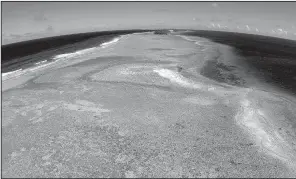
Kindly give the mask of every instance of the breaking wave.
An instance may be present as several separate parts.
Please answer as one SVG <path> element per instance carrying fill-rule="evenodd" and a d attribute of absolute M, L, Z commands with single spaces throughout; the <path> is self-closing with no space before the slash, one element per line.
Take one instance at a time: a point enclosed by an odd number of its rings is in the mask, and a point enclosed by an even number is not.
<path fill-rule="evenodd" d="M 100 47 L 105 48 L 113 44 L 117 43 L 120 39 L 120 37 L 118 38 L 116 38 L 108 42 L 102 43 L 100 46 Z"/>
<path fill-rule="evenodd" d="M 120 37 L 117 37 L 108 42 L 103 43 L 98 47 L 94 47 L 77 51 L 76 52 L 68 53 L 57 55 L 52 58 L 55 61 L 48 62 L 48 60 L 45 60 L 35 63 L 35 66 L 27 69 L 20 69 L 13 71 L 5 73 L 2 73 L 2 80 L 6 80 L 13 77 L 17 77 L 25 73 L 29 72 L 33 72 L 40 69 L 44 68 L 47 66 L 51 65 L 60 60 L 67 60 L 67 59 L 79 57 L 83 55 L 92 53 L 99 49 L 108 47 L 116 43 L 120 40 Z"/>
<path fill-rule="evenodd" d="M 22 74 L 23 70 L 24 69 L 19 69 L 17 70 L 5 73 L 2 73 L 2 80 L 5 80 L 9 78 L 14 76 L 18 76 Z"/>
<path fill-rule="evenodd" d="M 89 54 L 97 50 L 97 49 L 109 47 L 111 45 L 116 43 L 121 39 L 117 37 L 112 40 L 108 42 L 103 43 L 98 47 L 94 47 L 86 49 L 80 50 L 75 52 L 62 54 L 54 56 L 53 59 L 54 60 L 58 60 L 65 59 L 74 58 L 78 57 L 82 55 Z"/>
<path fill-rule="evenodd" d="M 39 65 L 44 63 L 48 61 L 46 60 L 43 61 L 35 63 L 35 65 Z"/>

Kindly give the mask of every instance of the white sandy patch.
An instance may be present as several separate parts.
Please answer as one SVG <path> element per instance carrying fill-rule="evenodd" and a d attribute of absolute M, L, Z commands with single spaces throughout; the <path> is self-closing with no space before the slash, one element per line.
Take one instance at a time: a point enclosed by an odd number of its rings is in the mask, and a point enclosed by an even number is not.
<path fill-rule="evenodd" d="M 190 81 L 181 75 L 176 72 L 173 71 L 168 69 L 155 69 L 153 70 L 156 74 L 157 73 L 162 77 L 169 79 L 171 82 L 176 83 L 182 86 L 186 87 L 199 89 L 203 88 L 203 86 Z"/>
<path fill-rule="evenodd" d="M 201 44 L 203 42 L 201 41 L 196 41 L 195 44 L 200 46 L 204 46 Z"/>
<path fill-rule="evenodd" d="M 53 105 L 55 106 L 51 106 L 48 110 L 48 111 L 52 111 L 58 108 L 60 106 L 57 105 Z"/>
<path fill-rule="evenodd" d="M 235 118 L 240 126 L 247 130 L 249 134 L 253 136 L 256 143 L 260 148 L 265 150 L 270 155 L 281 160 L 282 161 L 292 165 L 295 167 L 295 161 L 296 157 L 292 147 L 289 144 L 277 131 L 276 126 L 275 127 L 272 120 L 272 116 L 267 116 L 263 109 L 256 109 L 254 104 L 252 104 L 250 100 L 244 98 L 241 102 L 241 107 Z"/>
<path fill-rule="evenodd" d="M 121 65 L 109 68 L 102 71 L 98 73 L 96 73 L 90 76 L 92 80 L 97 81 L 129 81 L 141 83 L 149 83 L 153 84 L 158 83 L 162 83 L 161 78 L 157 75 L 155 74 L 153 70 L 158 66 L 154 64 L 124 64 L 126 65 Z"/>
<path fill-rule="evenodd" d="M 121 68 L 117 70 L 118 74 L 125 75 L 131 75 L 144 74 L 148 74 L 153 72 L 152 69 L 155 65 L 154 66 L 144 65 L 134 65 L 130 66 L 124 66 Z"/>

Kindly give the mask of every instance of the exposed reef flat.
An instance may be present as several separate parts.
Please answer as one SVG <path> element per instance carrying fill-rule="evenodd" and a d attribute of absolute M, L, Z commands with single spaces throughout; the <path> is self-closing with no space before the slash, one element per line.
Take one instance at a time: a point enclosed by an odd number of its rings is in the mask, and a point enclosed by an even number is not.
<path fill-rule="evenodd" d="M 7 77 L 2 83 L 5 90 L 2 95 L 2 137 L 3 177 L 158 177 L 295 177 L 296 155 L 295 117 L 296 99 L 291 90 L 268 81 L 259 75 L 260 70 L 248 64 L 250 57 L 239 54 L 233 46 L 214 42 L 203 37 L 193 36 L 180 36 L 181 32 L 160 31 L 155 33 L 142 33 L 125 35 L 104 48 L 93 48 L 82 54 L 79 48 L 74 52 L 55 51 L 51 57 L 64 57 L 49 65 L 26 72 L 17 77 Z"/>

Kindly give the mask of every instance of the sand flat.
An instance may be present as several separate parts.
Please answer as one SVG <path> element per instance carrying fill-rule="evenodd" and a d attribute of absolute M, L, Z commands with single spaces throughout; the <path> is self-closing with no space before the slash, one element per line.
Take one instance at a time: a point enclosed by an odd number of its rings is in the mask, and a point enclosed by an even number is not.
<path fill-rule="evenodd" d="M 218 85 L 199 73 L 200 67 L 195 71 L 190 68 L 204 64 L 206 51 L 201 51 L 194 42 L 173 36 L 146 34 L 127 35 L 114 45 L 104 48 L 100 53 L 83 56 L 71 65 L 62 66 L 54 71 L 44 72 L 20 88 L 12 88 L 3 93 L 3 138 L 5 142 L 4 165 L 2 173 L 4 177 L 149 177 L 289 177 L 296 176 L 290 167 L 295 155 L 293 143 L 282 132 L 273 130 L 277 124 L 267 110 L 284 110 L 271 103 L 268 107 L 260 102 L 272 99 L 268 93 L 242 87 Z M 294 130 L 288 125 L 281 125 L 284 130 Z M 165 48 L 156 52 L 151 53 L 151 48 Z M 12 116 L 11 109 L 17 112 Z M 269 150 L 260 150 L 260 146 Z M 168 53 L 175 55 L 167 57 Z M 181 65 L 183 70 L 177 70 Z M 219 45 L 212 48 L 219 49 Z"/>

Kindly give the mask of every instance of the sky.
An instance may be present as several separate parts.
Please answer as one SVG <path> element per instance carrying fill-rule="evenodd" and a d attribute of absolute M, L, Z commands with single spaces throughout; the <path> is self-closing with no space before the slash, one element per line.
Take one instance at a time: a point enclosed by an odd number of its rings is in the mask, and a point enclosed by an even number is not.
<path fill-rule="evenodd" d="M 27 40 L 51 36 L 85 32 L 122 29 L 147 28 L 176 28 L 207 29 L 244 32 L 276 36 L 296 40 L 296 2 L 75 2 L 2 2 L 2 44 L 7 44 Z"/>

